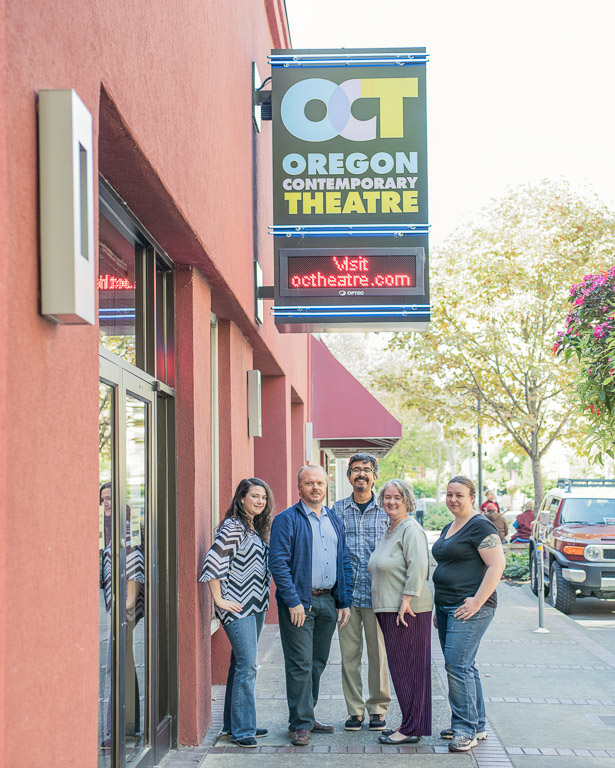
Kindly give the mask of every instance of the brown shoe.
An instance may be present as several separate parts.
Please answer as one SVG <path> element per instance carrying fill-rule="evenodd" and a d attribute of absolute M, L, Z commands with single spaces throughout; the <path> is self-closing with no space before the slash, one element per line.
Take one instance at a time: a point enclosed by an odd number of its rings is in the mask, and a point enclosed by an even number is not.
<path fill-rule="evenodd" d="M 306 729 L 298 729 L 291 733 L 291 744 L 298 746 L 308 746 L 311 736 L 311 731 Z"/>
<path fill-rule="evenodd" d="M 313 732 L 328 733 L 334 733 L 334 727 L 332 724 L 322 723 L 314 720 L 314 724 L 312 730 Z"/>

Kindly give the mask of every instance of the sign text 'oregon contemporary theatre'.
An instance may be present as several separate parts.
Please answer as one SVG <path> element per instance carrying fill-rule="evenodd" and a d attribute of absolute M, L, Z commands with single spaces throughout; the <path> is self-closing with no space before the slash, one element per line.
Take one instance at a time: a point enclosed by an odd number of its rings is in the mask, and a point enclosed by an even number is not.
<path fill-rule="evenodd" d="M 428 229 L 425 74 L 427 55 L 423 47 L 391 50 L 275 51 L 271 53 L 274 185 L 275 297 L 273 310 L 277 327 L 282 331 L 373 330 L 424 330 L 429 322 Z"/>

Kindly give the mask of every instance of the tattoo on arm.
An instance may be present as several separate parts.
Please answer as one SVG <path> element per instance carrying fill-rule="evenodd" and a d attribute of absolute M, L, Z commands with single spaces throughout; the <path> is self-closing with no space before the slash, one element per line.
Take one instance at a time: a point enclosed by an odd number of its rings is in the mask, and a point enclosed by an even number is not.
<path fill-rule="evenodd" d="M 478 549 L 490 549 L 498 547 L 500 544 L 500 539 L 498 534 L 490 534 L 478 545 Z"/>

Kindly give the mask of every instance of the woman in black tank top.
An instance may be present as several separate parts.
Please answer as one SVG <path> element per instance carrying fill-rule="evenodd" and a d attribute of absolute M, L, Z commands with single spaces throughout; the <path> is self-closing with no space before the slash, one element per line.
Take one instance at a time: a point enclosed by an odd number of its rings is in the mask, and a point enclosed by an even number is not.
<path fill-rule="evenodd" d="M 431 551 L 438 564 L 433 575 L 435 611 L 434 622 L 437 627 L 447 671 L 451 712 L 451 727 L 440 732 L 443 739 L 452 739 L 448 749 L 454 752 L 467 751 L 477 745 L 477 739 L 486 739 L 484 702 L 481 684 L 475 660 L 480 642 L 493 617 L 497 600 L 495 590 L 505 567 L 505 559 L 498 533 L 494 525 L 474 509 L 475 489 L 471 480 L 458 474 L 448 482 L 446 500 L 447 506 L 454 516 L 454 520 L 446 526 Z"/>

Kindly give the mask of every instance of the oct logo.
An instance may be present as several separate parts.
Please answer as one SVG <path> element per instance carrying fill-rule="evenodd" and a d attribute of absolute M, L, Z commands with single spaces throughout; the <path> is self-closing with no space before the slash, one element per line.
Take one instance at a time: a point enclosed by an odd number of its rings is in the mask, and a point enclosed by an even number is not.
<path fill-rule="evenodd" d="M 380 138 L 403 138 L 403 99 L 418 97 L 418 78 L 384 78 L 350 79 L 338 84 L 322 78 L 313 78 L 301 81 L 291 86 L 282 99 L 281 116 L 286 129 L 298 139 L 311 142 L 327 141 L 339 135 L 351 141 L 369 141 L 377 138 L 377 116 L 364 120 L 358 119 L 352 115 L 352 106 L 359 98 L 379 99 Z M 310 120 L 305 113 L 305 107 L 311 101 L 320 101 L 327 107 L 324 117 L 319 120 Z"/>

